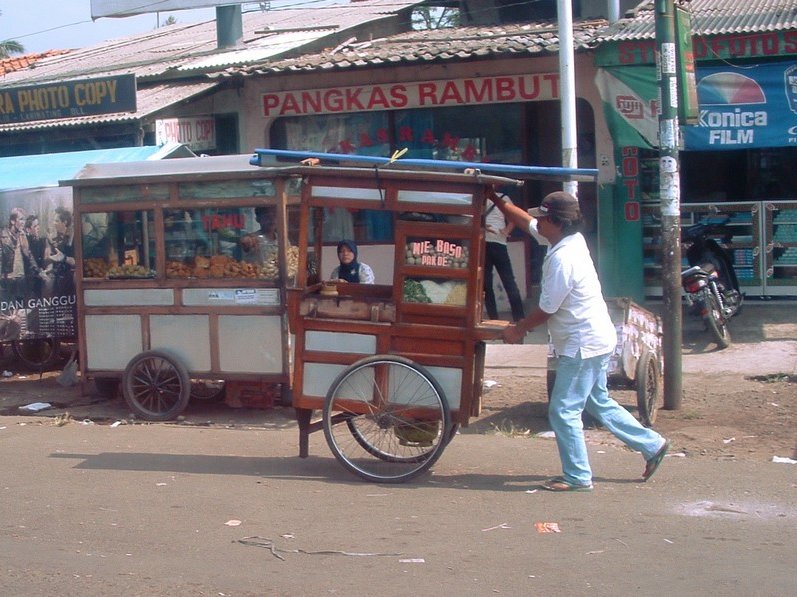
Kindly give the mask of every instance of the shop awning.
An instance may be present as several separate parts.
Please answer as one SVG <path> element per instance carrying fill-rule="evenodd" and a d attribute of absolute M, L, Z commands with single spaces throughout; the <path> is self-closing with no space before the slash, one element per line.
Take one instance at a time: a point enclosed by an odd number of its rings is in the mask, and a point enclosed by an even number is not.
<path fill-rule="evenodd" d="M 140 120 L 173 105 L 210 91 L 219 85 L 218 81 L 203 80 L 190 82 L 169 82 L 136 89 L 136 111 L 119 113 L 84 116 L 72 118 L 43 120 L 0 125 L 0 133 L 4 133 L 53 128 L 84 126 L 111 123 L 127 122 Z"/>
<path fill-rule="evenodd" d="M 49 187 L 57 187 L 60 180 L 73 178 L 87 163 L 112 163 L 151 160 L 178 157 L 190 157 L 195 155 L 184 144 L 172 143 L 158 147 L 152 146 L 109 149 L 8 157 L 0 158 L 0 192 L 4 192 L 25 189 Z"/>

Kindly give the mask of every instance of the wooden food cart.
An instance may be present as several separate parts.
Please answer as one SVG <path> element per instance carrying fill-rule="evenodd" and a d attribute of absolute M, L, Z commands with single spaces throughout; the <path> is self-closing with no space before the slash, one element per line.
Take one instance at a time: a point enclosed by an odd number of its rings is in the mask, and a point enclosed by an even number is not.
<path fill-rule="evenodd" d="M 323 429 L 329 448 L 346 469 L 368 480 L 391 483 L 409 480 L 432 466 L 460 426 L 480 412 L 486 340 L 499 338 L 507 322 L 482 321 L 484 245 L 483 218 L 486 185 L 523 184 L 516 180 L 468 169 L 463 172 L 412 170 L 397 165 L 358 167 L 298 165 L 280 167 L 273 162 L 274 150 L 260 150 L 244 164 L 241 157 L 185 159 L 163 163 L 87 166 L 70 185 L 74 186 L 76 218 L 83 231 L 77 242 L 79 335 L 82 374 L 107 383 L 121 382 L 126 400 L 140 416 L 161 421 L 180 413 L 190 398 L 190 379 L 257 379 L 289 386 L 299 425 L 299 456 L 309 455 L 309 434 Z M 333 240 L 325 230 L 335 214 L 361 213 L 376 218 L 390 230 L 381 244 L 368 245 L 368 251 L 383 251 L 374 285 L 322 280 L 338 263 Z M 268 254 L 250 261 L 240 249 L 254 229 L 254 208 L 272 208 L 276 235 Z M 560 169 L 549 169 L 551 178 L 571 176 Z"/>
<path fill-rule="evenodd" d="M 115 392 L 120 383 L 125 400 L 137 416 L 149 420 L 169 420 L 184 410 L 192 394 L 200 398 L 199 390 L 218 390 L 218 380 L 260 382 L 290 387 L 289 333 L 285 297 L 285 281 L 296 274 L 298 249 L 288 241 L 286 185 L 298 183 L 297 179 L 250 165 L 247 155 L 118 164 L 88 164 L 73 180 L 62 183 L 73 187 L 76 230 L 78 326 L 81 379 L 93 378 L 102 393 Z M 264 233 L 257 219 L 264 216 L 268 230 Z"/>
<path fill-rule="evenodd" d="M 322 255 L 325 215 L 338 209 L 387 215 L 392 229 L 388 260 L 376 273 L 376 284 L 355 284 L 338 281 L 313 282 L 304 270 L 298 270 L 295 286 L 287 288 L 291 329 L 295 336 L 295 366 L 292 397 L 300 429 L 300 456 L 308 455 L 309 434 L 322 429 L 331 451 L 344 467 L 369 481 L 400 482 L 413 478 L 433 465 L 459 427 L 480 412 L 486 339 L 498 338 L 507 322 L 482 322 L 484 245 L 483 218 L 485 185 L 523 184 L 516 180 L 477 173 L 406 170 L 396 167 L 333 167 L 311 166 L 302 168 L 302 190 L 298 227 L 299 261 L 317 260 L 324 276 L 338 264 L 335 254 Z M 266 160 L 269 150 L 264 150 L 252 161 Z M 313 421 L 313 413 L 321 411 L 320 419 Z"/>

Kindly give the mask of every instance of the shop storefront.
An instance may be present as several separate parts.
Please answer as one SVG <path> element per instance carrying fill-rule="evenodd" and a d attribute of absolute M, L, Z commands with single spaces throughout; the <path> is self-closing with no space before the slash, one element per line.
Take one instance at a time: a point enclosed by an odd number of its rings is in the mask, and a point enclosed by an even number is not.
<path fill-rule="evenodd" d="M 284 81 L 293 89 L 274 93 L 266 87 L 280 84 L 275 78 L 258 84 L 247 83 L 248 97 L 260 107 L 263 139 L 252 141 L 257 145 L 283 149 L 384 156 L 406 149 L 405 157 L 554 166 L 561 166 L 561 127 L 558 65 L 552 56 L 533 61 L 521 60 L 492 63 L 490 70 L 499 74 L 487 76 L 473 76 L 482 69 L 474 62 L 423 69 L 400 67 L 380 70 L 378 76 L 352 71 L 345 76 L 346 83 L 332 86 L 330 76 L 303 76 Z M 392 219 L 379 211 L 341 211 L 325 213 L 326 242 L 353 237 L 372 260 L 378 260 L 378 245 L 393 242 Z M 581 68 L 588 68 L 588 90 L 578 93 L 579 167 L 595 167 L 595 109 L 598 95 L 590 85 L 594 74 L 589 56 L 579 55 Z M 541 261 L 541 250 L 528 236 L 518 232 L 509 246 L 521 290 L 530 290 Z M 561 183 L 530 181 L 523 190 L 504 189 L 518 205 L 536 206 L 545 193 L 561 188 Z M 597 226 L 595 185 L 582 183 L 579 191 L 588 216 L 588 235 L 596 246 Z M 373 83 L 374 79 L 391 82 Z"/>
<path fill-rule="evenodd" d="M 682 127 L 683 149 L 680 155 L 682 227 L 718 211 L 731 217 L 727 245 L 733 255 L 743 289 L 750 296 L 797 295 L 797 185 L 793 174 L 797 165 L 797 63 L 792 56 L 797 49 L 797 31 L 705 39 L 698 37 L 694 42 L 697 65 L 698 119 L 695 125 Z M 658 213 L 657 86 L 651 41 L 627 41 L 607 45 L 599 50 L 596 62 L 600 65 L 596 80 L 603 99 L 605 115 L 613 136 L 619 168 L 612 195 L 606 198 L 624 246 L 642 248 L 623 252 L 619 245 L 614 248 L 627 275 L 625 285 L 631 295 L 657 296 L 661 294 Z"/>

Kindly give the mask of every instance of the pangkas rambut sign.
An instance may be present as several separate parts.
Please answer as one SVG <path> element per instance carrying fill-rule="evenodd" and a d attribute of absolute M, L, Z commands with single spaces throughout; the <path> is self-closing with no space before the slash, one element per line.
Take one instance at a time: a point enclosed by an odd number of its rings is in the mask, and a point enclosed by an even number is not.
<path fill-rule="evenodd" d="M 465 78 L 459 79 L 361 86 L 355 86 L 281 92 L 262 94 L 263 116 L 268 117 L 295 116 L 418 108 L 550 100 L 559 98 L 559 73 L 537 73 L 524 75 Z"/>

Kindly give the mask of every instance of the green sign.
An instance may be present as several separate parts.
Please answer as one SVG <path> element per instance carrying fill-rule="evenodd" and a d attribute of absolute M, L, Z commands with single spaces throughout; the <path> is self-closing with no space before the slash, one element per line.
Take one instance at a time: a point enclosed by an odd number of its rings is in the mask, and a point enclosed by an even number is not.
<path fill-rule="evenodd" d="M 691 16 L 689 10 L 679 6 L 675 6 L 675 26 L 677 63 L 676 72 L 678 84 L 678 117 L 681 125 L 697 124 L 698 106 L 694 55 L 691 31 Z"/>
<path fill-rule="evenodd" d="M 119 76 L 67 81 L 20 87 L 0 87 L 0 124 L 16 123 L 43 120 L 73 118 L 84 116 L 125 112 L 136 112 L 136 84 L 134 75 L 121 75 Z"/>

